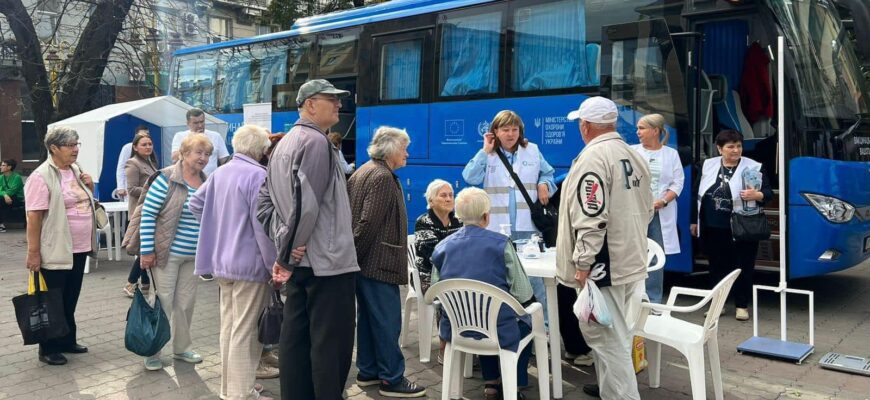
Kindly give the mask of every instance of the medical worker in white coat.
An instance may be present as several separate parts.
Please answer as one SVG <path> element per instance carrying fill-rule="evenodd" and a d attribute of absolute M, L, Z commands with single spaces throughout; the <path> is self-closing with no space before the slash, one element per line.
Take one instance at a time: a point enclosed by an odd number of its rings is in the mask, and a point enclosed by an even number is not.
<path fill-rule="evenodd" d="M 676 150 L 665 145 L 670 135 L 665 128 L 665 118 L 659 114 L 650 114 L 640 118 L 637 124 L 637 133 L 640 143 L 630 146 L 636 151 L 647 161 L 651 174 L 651 186 L 653 194 L 655 214 L 648 228 L 648 238 L 652 239 L 662 247 L 666 255 L 680 253 L 680 245 L 677 230 L 677 204 L 676 200 L 684 187 L 684 174 L 679 155 Z M 646 283 L 646 291 L 652 303 L 661 303 L 663 298 L 663 282 L 664 270 L 659 270 L 649 274 Z"/>

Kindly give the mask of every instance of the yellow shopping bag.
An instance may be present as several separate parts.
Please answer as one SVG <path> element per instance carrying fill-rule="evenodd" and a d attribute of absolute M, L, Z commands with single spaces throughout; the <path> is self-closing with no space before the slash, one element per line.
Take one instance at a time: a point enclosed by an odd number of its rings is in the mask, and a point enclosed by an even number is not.
<path fill-rule="evenodd" d="M 632 359 L 635 373 L 639 373 L 647 367 L 647 361 L 645 355 L 645 346 L 643 338 L 639 336 L 634 336 L 632 344 Z"/>
<path fill-rule="evenodd" d="M 36 289 L 34 279 L 34 274 L 30 273 L 29 275 L 28 284 L 27 295 L 31 295 L 36 293 Z M 38 275 L 40 291 L 44 292 L 49 291 L 43 277 L 40 271 Z"/>

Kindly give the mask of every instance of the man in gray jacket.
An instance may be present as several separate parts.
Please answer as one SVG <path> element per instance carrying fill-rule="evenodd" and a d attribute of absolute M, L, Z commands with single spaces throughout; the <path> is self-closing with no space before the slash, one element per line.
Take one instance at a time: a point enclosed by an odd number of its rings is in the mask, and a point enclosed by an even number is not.
<path fill-rule="evenodd" d="M 273 280 L 280 283 L 286 282 L 286 298 L 280 341 L 279 363 L 282 400 L 341 399 L 351 362 L 354 344 L 355 320 L 355 280 L 358 267 L 351 224 L 352 220 L 344 172 L 340 164 L 337 151 L 327 139 L 326 131 L 337 122 L 341 101 L 349 92 L 337 89 L 325 79 L 310 80 L 301 86 L 297 98 L 300 117 L 288 134 L 279 142 L 271 156 L 266 183 L 261 193 L 258 218 L 266 227 L 278 250 L 278 259 L 273 267 Z"/>
<path fill-rule="evenodd" d="M 578 110 L 570 113 L 568 119 L 579 120 L 580 132 L 586 146 L 573 162 L 562 188 L 563 197 L 560 207 L 557 246 L 557 271 L 559 280 L 568 287 L 582 288 L 593 275 L 613 320 L 612 327 L 603 326 L 594 321 L 580 322 L 581 331 L 595 358 L 595 366 L 600 388 L 600 397 L 605 399 L 640 400 L 631 357 L 631 327 L 639 312 L 646 276 L 647 226 L 653 214 L 650 174 L 646 162 L 626 144 L 615 128 L 618 112 L 615 103 L 603 97 L 592 97 L 583 102 Z M 586 384 L 583 389 L 587 394 L 599 395 L 599 386 Z M 590 276 L 591 269 L 597 272 Z"/>

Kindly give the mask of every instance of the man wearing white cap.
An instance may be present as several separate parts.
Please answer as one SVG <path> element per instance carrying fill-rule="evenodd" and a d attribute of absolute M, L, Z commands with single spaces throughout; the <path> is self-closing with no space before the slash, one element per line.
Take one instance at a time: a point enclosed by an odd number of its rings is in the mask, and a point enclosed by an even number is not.
<path fill-rule="evenodd" d="M 573 162 L 562 188 L 564 196 L 560 206 L 557 249 L 558 279 L 567 286 L 580 288 L 585 285 L 592 269 L 604 271 L 603 277 L 595 280 L 613 320 L 611 328 L 594 322 L 580 322 L 581 332 L 594 354 L 599 385 L 587 385 L 582 389 L 589 395 L 599 395 L 604 399 L 640 399 L 631 357 L 631 326 L 639 312 L 646 276 L 646 259 L 647 249 L 646 228 L 653 215 L 650 174 L 646 162 L 628 146 L 616 130 L 618 111 L 612 100 L 601 97 L 593 97 L 584 101 L 577 110 L 568 114 L 569 120 L 579 120 L 579 129 L 586 146 Z"/>

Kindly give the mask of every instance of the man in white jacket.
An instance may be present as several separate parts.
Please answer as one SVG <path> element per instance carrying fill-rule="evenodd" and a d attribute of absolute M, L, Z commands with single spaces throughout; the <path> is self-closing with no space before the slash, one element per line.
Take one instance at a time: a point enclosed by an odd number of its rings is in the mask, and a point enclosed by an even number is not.
<path fill-rule="evenodd" d="M 570 113 L 567 119 L 578 120 L 582 139 L 587 145 L 573 162 L 562 189 L 563 197 L 560 207 L 557 246 L 558 279 L 567 286 L 578 288 L 585 286 L 592 268 L 603 268 L 604 276 L 596 280 L 613 321 L 612 327 L 603 326 L 595 322 L 580 322 L 581 331 L 588 345 L 592 348 L 599 385 L 585 385 L 583 391 L 605 399 L 640 400 L 631 357 L 631 327 L 639 312 L 646 276 L 647 226 L 653 214 L 650 173 L 646 163 L 637 152 L 633 151 L 616 131 L 618 111 L 614 102 L 602 97 L 592 97 L 583 102 L 579 109 Z"/>

